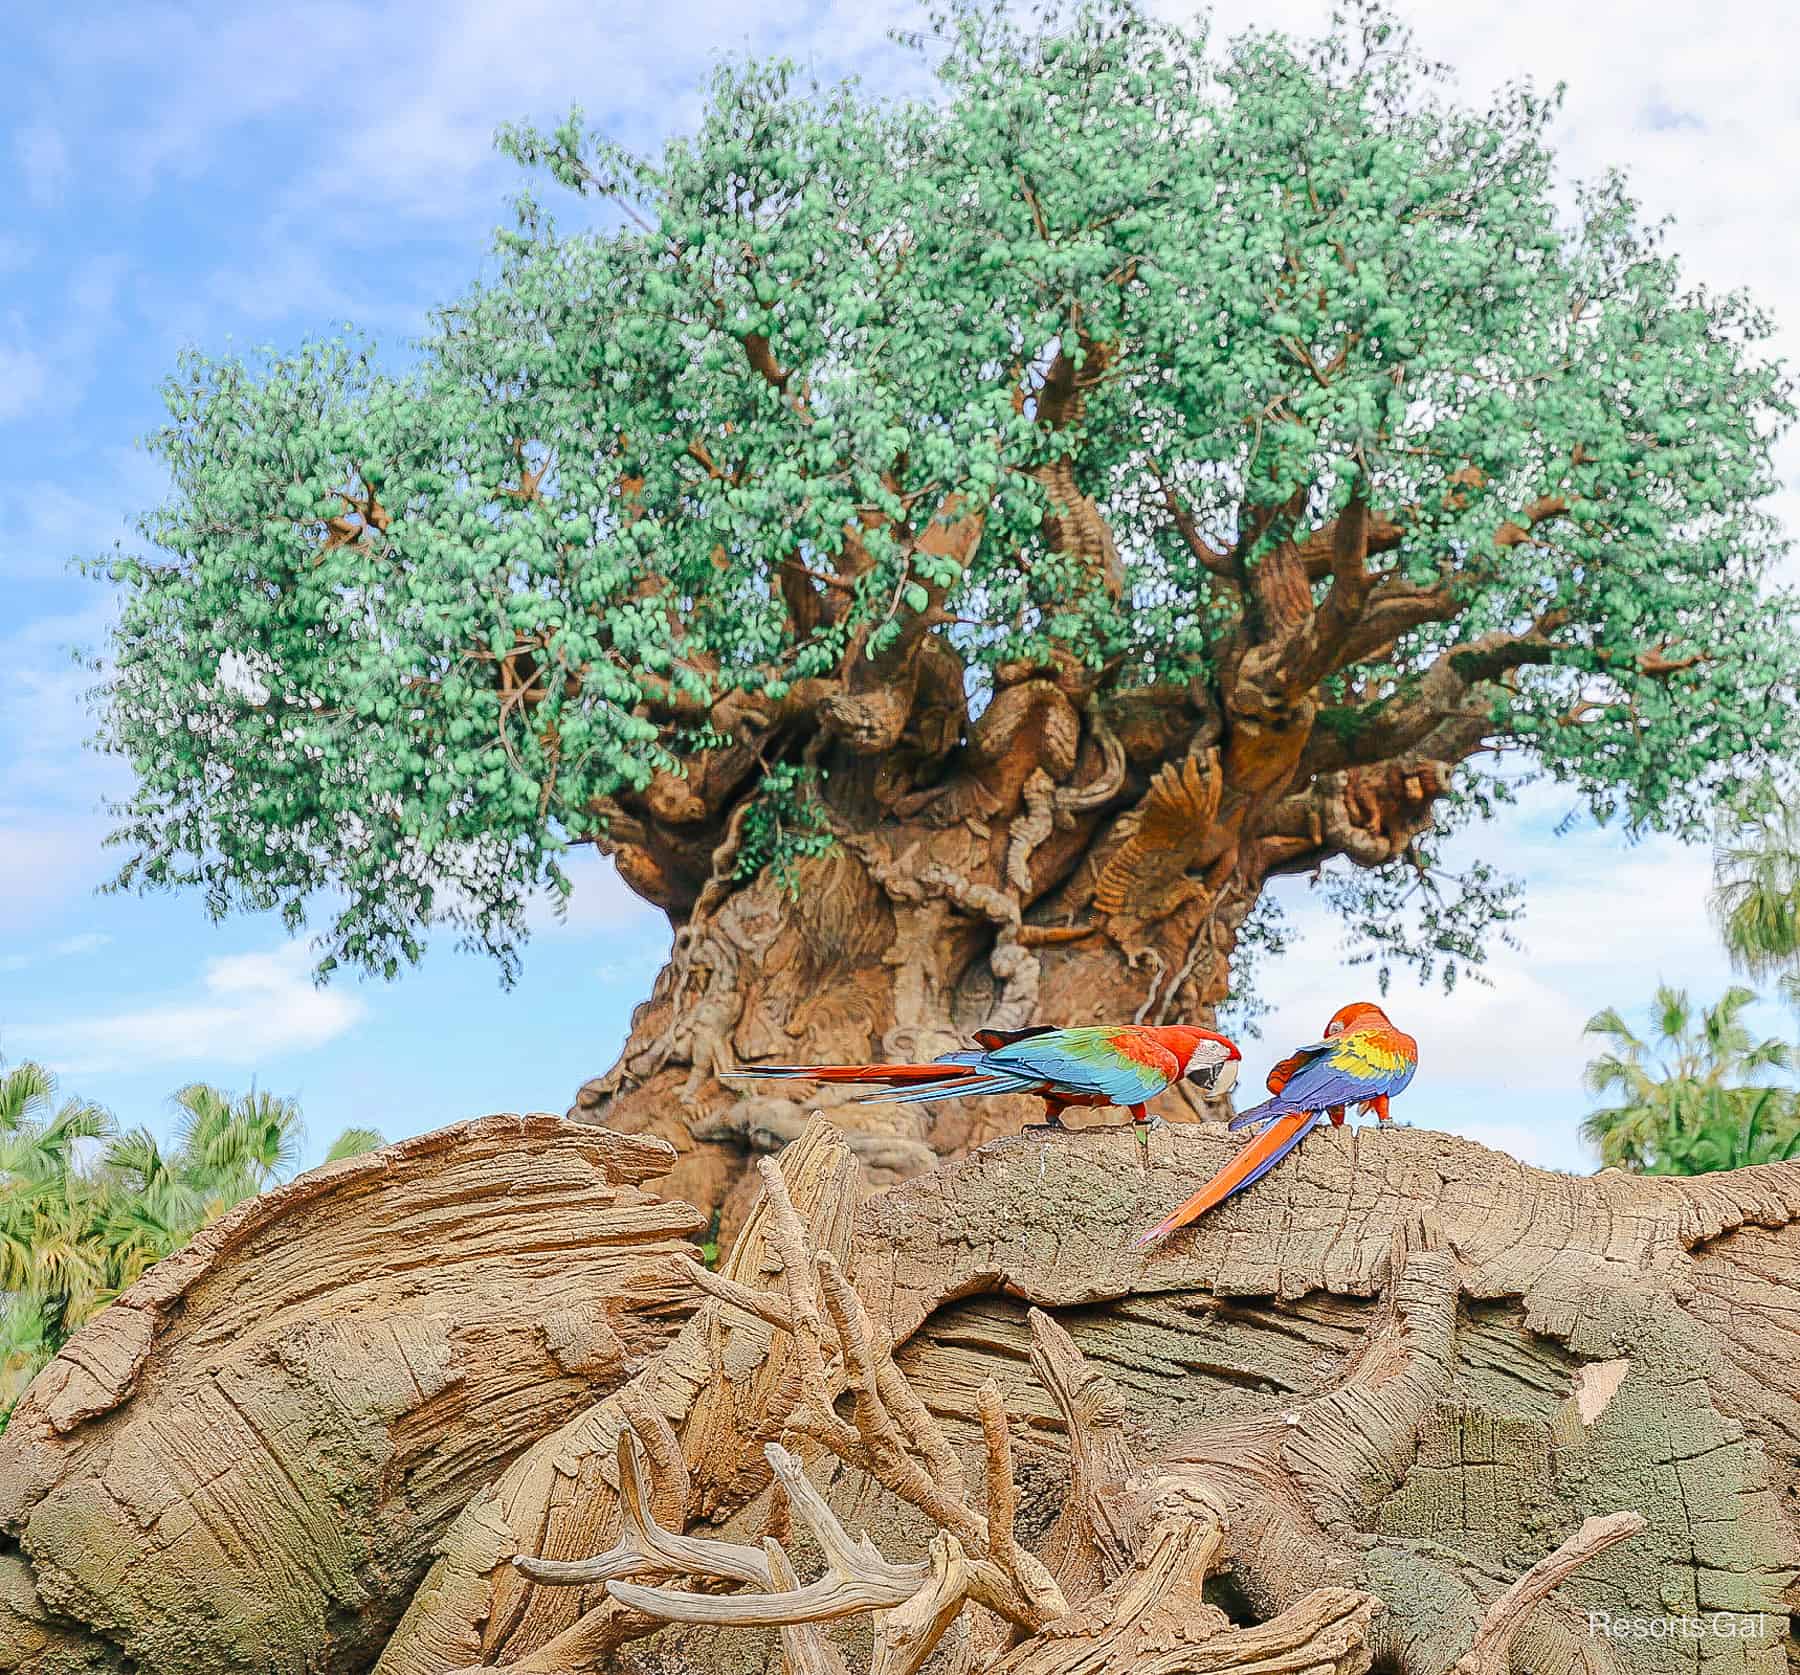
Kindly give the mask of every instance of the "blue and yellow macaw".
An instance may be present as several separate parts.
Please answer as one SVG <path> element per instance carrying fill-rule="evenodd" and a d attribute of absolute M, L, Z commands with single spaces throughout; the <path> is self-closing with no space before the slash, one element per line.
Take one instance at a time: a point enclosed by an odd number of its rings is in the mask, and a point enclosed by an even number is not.
<path fill-rule="evenodd" d="M 1257 1128 L 1257 1134 L 1204 1186 L 1165 1219 L 1133 1242 L 1137 1249 L 1155 1243 L 1260 1179 L 1328 1115 L 1334 1126 L 1343 1122 L 1347 1106 L 1356 1104 L 1382 1121 L 1389 1120 L 1389 1100 L 1407 1088 L 1418 1066 L 1417 1041 L 1397 1029 L 1378 1006 L 1360 1001 L 1340 1009 L 1329 1022 L 1322 1039 L 1299 1048 L 1272 1069 L 1266 1081 L 1272 1098 L 1233 1117 L 1230 1128 Z"/>

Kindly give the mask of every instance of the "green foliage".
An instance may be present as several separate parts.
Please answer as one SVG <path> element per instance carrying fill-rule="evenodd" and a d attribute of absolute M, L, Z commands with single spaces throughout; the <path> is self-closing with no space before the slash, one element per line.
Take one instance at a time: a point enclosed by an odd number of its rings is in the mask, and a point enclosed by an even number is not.
<path fill-rule="evenodd" d="M 1713 908 L 1725 944 L 1735 966 L 1758 978 L 1800 969 L 1800 803 L 1789 788 L 1770 781 L 1757 787 L 1742 805 L 1723 818 L 1715 847 Z"/>
<path fill-rule="evenodd" d="M 76 1099 L 57 1102 L 55 1077 L 29 1061 L 0 1072 L 0 1415 L 5 1414 L 34 1374 L 72 1330 L 143 1269 L 134 1247 L 104 1237 L 109 1206 L 93 1169 L 93 1155 L 114 1132 L 110 1115 L 98 1106 Z"/>
<path fill-rule="evenodd" d="M 787 764 L 776 764 L 763 777 L 760 792 L 745 814 L 734 870 L 735 876 L 745 880 L 767 869 L 790 897 L 798 892 L 799 881 L 795 863 L 805 856 L 825 854 L 834 844 L 828 820 L 817 793 L 817 772 Z"/>
<path fill-rule="evenodd" d="M 675 769 L 728 693 L 779 704 L 796 683 L 887 652 L 924 612 L 980 689 L 998 663 L 1072 650 L 1116 684 L 1205 679 L 1245 606 L 1170 525 L 1163 485 L 1181 494 L 1203 539 L 1248 563 L 1362 495 L 1405 520 L 1390 574 L 1455 590 L 1456 618 L 1413 627 L 1332 682 L 1342 725 L 1364 726 L 1418 695 L 1425 670 L 1477 636 L 1546 626 L 1555 648 L 1491 685 L 1493 735 L 1632 826 L 1698 831 L 1724 777 L 1794 741 L 1794 604 L 1764 586 L 1781 542 L 1762 501 L 1775 484 L 1769 442 L 1791 411 L 1762 316 L 1741 297 L 1692 290 L 1617 178 L 1599 180 L 1559 219 L 1546 134 L 1555 101 L 1513 86 L 1482 111 L 1456 105 L 1386 16 L 1365 10 L 1311 45 L 1256 32 L 1209 59 L 1200 33 L 1159 24 L 1125 0 L 1098 0 L 1027 25 L 985 6 L 954 4 L 917 43 L 940 80 L 933 103 L 885 103 L 770 62 L 721 67 L 694 132 L 641 159 L 571 118 L 555 131 L 507 130 L 506 151 L 604 210 L 604 230 L 564 233 L 529 195 L 499 242 L 499 274 L 445 309 L 409 373 L 383 373 L 360 345 L 321 344 L 256 362 L 190 356 L 166 388 L 170 422 L 154 441 L 176 487 L 143 530 L 155 553 L 110 566 L 122 600 L 102 733 L 137 776 L 117 819 L 124 886 L 197 886 L 214 910 L 333 904 L 325 960 L 392 975 L 444 923 L 512 968 L 532 892 L 564 888 L 562 849 L 606 829 L 609 801 Z M 1116 535 L 1128 582 L 1117 602 L 1047 539 L 1038 467 L 1068 449 Z M 1078 422 L 1052 434 L 1034 415 L 1053 355 L 1118 346 Z M 795 616 L 780 577 L 834 569 L 859 524 L 865 564 L 845 569 L 849 612 L 826 628 Z M 1473 877 L 1426 938 L 1460 963 L 1478 921 L 1504 918 L 1493 879 Z M 921 550 L 933 516 L 979 507 L 984 533 L 966 565 Z M 757 852 L 779 865 L 815 836 L 766 810 Z M 1555 523 L 1500 537 L 1541 496 L 1568 503 Z M 1683 665 L 1678 679 L 1645 672 L 1646 653 Z"/>
<path fill-rule="evenodd" d="M 1693 1174 L 1800 1156 L 1800 1092 L 1789 1082 L 1770 1083 L 1771 1075 L 1794 1069 L 1793 1048 L 1777 1038 L 1755 1039 L 1742 1015 L 1757 1000 L 1753 990 L 1733 986 L 1715 1005 L 1696 1010 L 1686 991 L 1664 985 L 1657 990 L 1649 1036 L 1639 1036 L 1616 1010 L 1608 1008 L 1589 1021 L 1586 1032 L 1604 1040 L 1607 1050 L 1589 1064 L 1585 1079 L 1589 1091 L 1612 1101 L 1583 1120 L 1582 1135 L 1599 1149 L 1603 1164 L 1657 1174 Z"/>
<path fill-rule="evenodd" d="M 1261 894 L 1239 930 L 1232 965 L 1231 996 L 1218 1012 L 1218 1026 L 1236 1036 L 1262 1037 L 1261 1019 L 1273 1008 L 1264 1000 L 1259 975 L 1266 965 L 1286 954 L 1291 944 L 1291 932 L 1287 917 L 1278 899 L 1268 892 Z"/>
<path fill-rule="evenodd" d="M 1408 968 L 1422 985 L 1438 980 L 1449 994 L 1462 977 L 1485 983 L 1480 967 L 1493 942 L 1515 949 L 1521 946 L 1511 927 L 1523 916 L 1522 884 L 1482 859 L 1472 858 L 1458 871 L 1442 859 L 1445 843 L 1474 820 L 1490 817 L 1495 805 L 1512 800 L 1512 786 L 1495 779 L 1469 785 L 1431 831 L 1409 845 L 1399 866 L 1371 871 L 1340 865 L 1330 870 L 1325 879 L 1327 898 L 1345 925 L 1346 965 L 1374 965 L 1381 994 L 1387 995 L 1396 966 Z"/>
<path fill-rule="evenodd" d="M 386 1143 L 379 1131 L 365 1127 L 353 1127 L 342 1131 L 327 1150 L 323 1162 L 332 1163 L 363 1155 L 379 1148 Z"/>
<path fill-rule="evenodd" d="M 176 1145 L 165 1151 L 145 1127 L 120 1133 L 110 1112 L 77 1098 L 57 1103 L 55 1077 L 34 1062 L 0 1070 L 0 1424 L 31 1379 L 75 1330 L 158 1260 L 183 1246 L 206 1223 L 291 1173 L 303 1135 L 296 1104 L 258 1091 L 237 1098 L 205 1084 L 190 1084 L 172 1096 L 180 1114 Z M 351 1129 L 337 1139 L 327 1161 L 364 1152 L 384 1143 L 372 1129 Z"/>

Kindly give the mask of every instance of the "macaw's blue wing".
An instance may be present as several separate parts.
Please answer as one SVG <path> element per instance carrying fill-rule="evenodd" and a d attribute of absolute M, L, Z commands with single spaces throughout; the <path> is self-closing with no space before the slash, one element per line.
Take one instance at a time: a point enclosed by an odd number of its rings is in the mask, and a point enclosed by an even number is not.
<path fill-rule="evenodd" d="M 1278 1098 L 1235 1114 L 1227 1126 L 1234 1130 L 1272 1119 L 1284 1110 L 1293 1108 L 1279 1101 L 1296 1074 L 1331 1048 L 1332 1042 L 1326 1040 L 1302 1045 L 1271 1069 L 1266 1082 L 1269 1092 Z"/>
<path fill-rule="evenodd" d="M 1286 1113 L 1300 1110 L 1319 1111 L 1401 1093 L 1410 1082 L 1416 1070 L 1416 1061 L 1355 1033 L 1302 1050 L 1311 1055 L 1285 1076 L 1279 1092 L 1267 1102 L 1233 1116 L 1231 1128 L 1265 1124 Z"/>
<path fill-rule="evenodd" d="M 1015 1041 L 987 1055 L 986 1063 L 996 1069 L 1016 1067 L 1063 1091 L 1103 1096 L 1114 1104 L 1127 1107 L 1147 1102 L 1179 1079 L 1180 1066 L 1174 1055 L 1156 1042 L 1114 1026 L 1084 1026 L 1056 1030 Z"/>

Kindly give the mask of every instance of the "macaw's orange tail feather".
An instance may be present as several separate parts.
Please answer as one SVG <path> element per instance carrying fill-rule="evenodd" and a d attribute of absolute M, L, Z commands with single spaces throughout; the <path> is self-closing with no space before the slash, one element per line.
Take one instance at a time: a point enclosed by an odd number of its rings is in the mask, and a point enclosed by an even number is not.
<path fill-rule="evenodd" d="M 1298 1111 L 1284 1114 L 1244 1147 L 1208 1182 L 1164 1220 L 1133 1241 L 1133 1247 L 1141 1249 L 1168 1236 L 1254 1182 L 1284 1157 L 1319 1119 L 1318 1112 Z"/>

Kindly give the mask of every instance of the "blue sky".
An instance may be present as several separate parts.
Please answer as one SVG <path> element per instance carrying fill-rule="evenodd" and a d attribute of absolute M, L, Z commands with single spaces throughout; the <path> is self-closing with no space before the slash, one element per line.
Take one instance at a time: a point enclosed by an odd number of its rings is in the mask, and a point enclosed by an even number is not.
<path fill-rule="evenodd" d="M 11 15 L 4 26 L 11 88 L 0 144 L 0 539 L 0 1054 L 44 1059 L 126 1121 L 166 1128 L 169 1090 L 195 1078 L 293 1093 L 304 1101 L 315 1157 L 342 1126 L 369 1123 L 396 1137 L 490 1110 L 564 1109 L 579 1081 L 607 1067 L 667 945 L 666 926 L 589 857 L 567 923 L 544 922 L 511 993 L 484 962 L 443 946 L 397 984 L 310 985 L 308 953 L 270 919 L 211 924 L 196 897 L 103 898 L 102 797 L 121 788 L 116 767 L 83 750 L 86 677 L 67 652 L 102 639 L 106 590 L 67 571 L 70 555 L 105 551 L 161 492 L 158 469 L 133 443 L 159 421 L 158 387 L 181 349 L 290 345 L 353 321 L 397 352 L 477 272 L 520 173 L 490 148 L 500 121 L 557 118 L 575 101 L 618 137 L 640 146 L 693 120 L 709 64 L 720 50 L 786 51 L 830 75 L 855 69 L 882 86 L 903 66 L 883 31 L 917 19 L 910 6 L 765 0 L 540 0 L 368 5 L 267 0 L 257 6 L 136 4 Z M 1698 40 L 1670 7 L 1483 2 L 1456 8 L 1401 6 L 1472 97 L 1526 72 L 1571 84 L 1560 134 L 1572 174 L 1623 163 L 1652 213 L 1672 213 L 1696 277 L 1749 286 L 1792 327 L 1800 322 L 1790 229 L 1800 221 L 1800 95 L 1769 40 L 1778 14 L 1767 4 L 1714 4 Z M 1555 1166 L 1579 1167 L 1581 1023 L 1601 1005 L 1643 1003 L 1660 974 L 1710 996 L 1727 980 L 1704 915 L 1705 854 L 1583 829 L 1557 837 L 1567 800 L 1537 791 L 1480 843 L 1531 884 L 1523 952 L 1497 952 L 1492 986 L 1446 997 L 1397 985 L 1391 1010 L 1426 1043 L 1410 1113 Z M 1298 882 L 1288 882 L 1299 945 L 1268 977 L 1268 1046 L 1312 1034 L 1347 991 L 1334 931 Z M 1249 21 L 1314 28 L 1324 3 L 1221 5 L 1223 33 Z"/>

